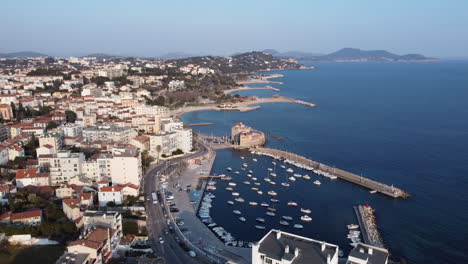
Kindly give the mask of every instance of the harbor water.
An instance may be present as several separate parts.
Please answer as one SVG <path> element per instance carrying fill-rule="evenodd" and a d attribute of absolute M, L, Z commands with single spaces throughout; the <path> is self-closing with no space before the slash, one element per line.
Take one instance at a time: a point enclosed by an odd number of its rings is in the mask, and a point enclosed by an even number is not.
<path fill-rule="evenodd" d="M 468 196 L 465 190 L 468 186 L 468 62 L 443 61 L 428 63 L 314 63 L 316 70 L 277 71 L 285 76 L 276 80 L 285 84 L 269 84 L 282 91 L 262 90 L 243 91 L 238 94 L 264 97 L 278 94 L 318 104 L 316 108 L 287 103 L 262 104 L 260 109 L 244 113 L 232 111 L 220 112 L 210 111 L 192 112 L 182 116 L 185 123 L 214 123 L 213 125 L 193 127 L 197 131 L 208 135 L 229 136 L 231 126 L 240 121 L 256 129 L 285 138 L 268 137 L 266 146 L 294 152 L 317 161 L 404 189 L 412 195 L 408 200 L 393 199 L 379 194 L 371 194 L 368 190 L 341 180 L 332 180 L 307 172 L 311 180 L 298 179 L 287 187 L 280 186 L 285 179 L 286 172 L 277 165 L 273 167 L 271 158 L 251 155 L 247 151 L 219 150 L 211 173 L 228 174 L 237 185 L 234 189 L 246 202 L 230 205 L 225 202 L 235 198 L 226 189 L 228 181 L 218 181 L 211 212 L 212 220 L 227 229 L 237 240 L 256 241 L 272 227 L 301 235 L 337 244 L 347 253 L 350 249 L 346 225 L 357 222 L 353 209 L 353 205 L 369 203 L 376 211 L 376 220 L 386 246 L 395 258 L 403 256 L 411 263 L 466 263 L 468 248 Z M 266 208 L 248 205 L 250 201 L 265 202 L 275 206 L 276 217 L 265 216 Z M 276 186 L 263 181 L 268 174 L 267 168 L 274 168 L 277 175 Z M 310 209 L 311 223 L 301 222 L 300 207 Z M 289 228 L 278 224 L 282 215 L 294 217 Z M 265 230 L 255 230 L 257 216 L 265 219 Z M 262 185 L 255 186 L 246 173 L 250 169 Z M 232 210 L 240 210 L 246 222 L 239 221 Z M 303 224 L 303 231 L 292 228 L 294 223 Z M 266 193 L 272 189 L 279 194 L 273 198 Z M 298 202 L 298 207 L 286 206 L 287 201 Z M 257 186 L 264 194 L 258 195 L 252 188 Z M 301 175 L 307 173 L 288 165 Z M 245 171 L 241 170 L 243 162 L 249 164 Z M 270 198 L 281 200 L 276 204 L 269 202 Z M 322 182 L 320 186 L 313 184 L 316 179 Z M 227 172 L 226 167 L 232 167 L 232 172 Z M 268 84 L 251 84 L 260 87 Z"/>

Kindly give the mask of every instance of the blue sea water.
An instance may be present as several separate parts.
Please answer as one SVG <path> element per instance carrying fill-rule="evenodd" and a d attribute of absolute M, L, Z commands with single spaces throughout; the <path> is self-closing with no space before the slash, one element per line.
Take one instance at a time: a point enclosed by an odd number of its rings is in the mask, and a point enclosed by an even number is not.
<path fill-rule="evenodd" d="M 240 240 L 256 241 L 267 231 L 254 230 L 255 218 L 260 216 L 267 219 L 266 227 L 280 229 L 337 244 L 346 251 L 350 249 L 346 225 L 357 221 L 351 206 L 368 203 L 376 209 L 377 222 L 386 245 L 395 258 L 403 256 L 412 263 L 468 263 L 468 62 L 443 61 L 426 63 L 314 63 L 315 70 L 299 70 L 277 71 L 285 76 L 274 80 L 285 83 L 272 85 L 282 91 L 260 90 L 243 91 L 239 94 L 264 97 L 279 94 L 315 103 L 319 106 L 315 108 L 289 103 L 262 104 L 260 109 L 245 113 L 204 111 L 185 114 L 182 119 L 186 123 L 214 122 L 214 125 L 194 127 L 197 131 L 210 135 L 229 135 L 231 126 L 240 121 L 262 131 L 284 137 L 284 141 L 268 137 L 267 146 L 288 150 L 321 162 L 399 187 L 409 192 L 412 196 L 407 200 L 391 199 L 340 180 L 332 181 L 309 173 L 312 177 L 312 181 L 299 180 L 288 189 L 279 185 L 271 186 L 262 180 L 271 164 L 271 159 L 255 157 L 260 160 L 256 164 L 248 153 L 229 150 L 219 151 L 212 173 L 226 173 L 226 167 L 230 166 L 239 171 L 242 163 L 247 162 L 249 167 L 260 180 L 263 197 L 250 190 L 253 185 L 246 186 L 241 183 L 248 179 L 243 172 L 233 180 L 239 185 L 235 188 L 247 202 L 229 207 L 225 202 L 234 198 L 224 188 L 227 182 L 219 182 L 212 214 L 215 221 L 227 229 Z M 264 208 L 248 206 L 248 201 L 262 202 L 270 200 L 265 193 L 269 190 L 277 191 L 280 202 L 276 207 L 279 215 L 291 215 L 298 224 L 298 208 L 287 207 L 285 203 L 290 200 L 296 201 L 302 207 L 311 209 L 313 221 L 302 230 L 279 226 L 280 217 L 268 218 Z M 231 211 L 235 209 L 241 210 L 247 219 L 246 223 L 239 222 Z M 285 179 L 284 172 L 277 166 L 278 183 Z M 318 178 L 323 184 L 318 187 L 311 183 Z M 264 84 L 251 84 L 255 87 L 260 87 Z"/>

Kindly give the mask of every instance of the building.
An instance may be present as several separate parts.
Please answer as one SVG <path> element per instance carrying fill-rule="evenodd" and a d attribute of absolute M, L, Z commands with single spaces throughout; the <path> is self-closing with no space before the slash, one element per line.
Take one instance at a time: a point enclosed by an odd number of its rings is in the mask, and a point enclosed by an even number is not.
<path fill-rule="evenodd" d="M 13 111 L 10 105 L 8 104 L 0 104 L 0 118 L 4 120 L 9 120 L 13 119 Z"/>
<path fill-rule="evenodd" d="M 62 134 L 57 132 L 53 132 L 55 133 L 47 133 L 40 137 L 39 138 L 39 146 L 42 147 L 46 145 L 48 146 L 52 146 L 56 153 L 57 152 L 62 148 L 64 143 L 64 139 Z"/>
<path fill-rule="evenodd" d="M 0 142 L 2 142 L 6 140 L 10 139 L 10 127 L 3 124 L 0 124 Z"/>
<path fill-rule="evenodd" d="M 348 257 L 347 264 L 388 264 L 389 253 L 386 249 L 373 246 L 361 243 L 358 243 L 356 247 L 352 249 Z"/>
<path fill-rule="evenodd" d="M 168 108 L 163 106 L 156 106 L 158 105 L 153 106 L 142 104 L 140 104 L 134 107 L 134 109 L 137 115 L 143 115 L 156 116 L 164 117 L 168 116 L 170 113 Z"/>
<path fill-rule="evenodd" d="M 123 195 L 122 186 L 107 186 L 99 189 L 98 194 L 99 206 L 103 207 L 108 205 L 107 204 L 110 202 L 112 202 L 118 205 L 122 204 L 124 199 Z"/>
<path fill-rule="evenodd" d="M 82 126 L 78 124 L 74 123 L 68 123 L 61 126 L 60 127 L 61 131 L 62 130 L 64 137 L 77 137 L 81 136 L 82 132 Z"/>
<path fill-rule="evenodd" d="M 95 126 L 83 128 L 82 135 L 85 140 L 90 142 L 94 141 L 111 142 L 117 142 L 126 144 L 130 142 L 134 138 L 138 136 L 138 132 L 133 129 L 134 128 L 113 126 L 105 125 L 107 126 L 100 125 L 102 126 Z"/>
<path fill-rule="evenodd" d="M 116 211 L 94 211 L 88 210 L 83 213 L 83 217 L 84 229 L 88 229 L 92 227 L 99 227 L 110 228 L 116 230 L 122 234 L 122 217 L 120 213 Z"/>
<path fill-rule="evenodd" d="M 272 229 L 258 242 L 253 244 L 252 249 L 252 264 L 323 264 L 338 264 L 338 253 L 339 249 L 337 245 L 330 244 L 325 242 L 312 239 Z"/>
<path fill-rule="evenodd" d="M 150 138 L 147 136 L 143 135 L 133 138 L 130 142 L 130 144 L 140 149 L 140 151 L 148 151 L 150 147 Z"/>
<path fill-rule="evenodd" d="M 32 225 L 40 225 L 42 221 L 42 210 L 40 209 L 33 209 L 33 210 L 17 213 L 12 213 L 11 216 L 11 223 L 15 224 Z"/>
<path fill-rule="evenodd" d="M 264 133 L 260 131 L 252 129 L 251 127 L 247 126 L 240 122 L 231 128 L 231 139 L 233 143 L 247 148 L 252 147 L 264 145 L 266 141 Z"/>
<path fill-rule="evenodd" d="M 90 258 L 90 254 L 86 253 L 79 253 L 69 252 L 65 252 L 56 262 L 56 264 L 88 264 L 92 263 Z"/>
<path fill-rule="evenodd" d="M 173 151 L 177 150 L 179 141 L 177 137 L 179 135 L 175 132 L 161 132 L 150 136 L 150 154 L 154 157 L 168 156 L 172 155 Z"/>
<path fill-rule="evenodd" d="M 41 172 L 39 168 L 31 168 L 29 169 L 19 169 L 16 174 L 16 186 L 19 188 L 23 188 L 30 185 L 37 186 L 49 186 L 49 173 L 45 173 Z"/>
<path fill-rule="evenodd" d="M 111 180 L 113 184 L 125 184 L 130 183 L 139 186 L 141 181 L 142 176 L 142 172 L 141 161 L 140 153 L 137 148 L 123 147 L 114 147 L 112 150 L 112 158 L 110 161 L 110 174 Z"/>
<path fill-rule="evenodd" d="M 79 176 L 82 174 L 82 165 L 85 160 L 85 157 L 83 153 L 72 153 L 68 151 L 62 151 L 58 153 L 51 155 L 42 155 L 38 157 L 39 166 L 48 168 L 50 172 L 50 185 L 55 186 L 68 183 L 71 178 Z"/>
<path fill-rule="evenodd" d="M 192 129 L 186 128 L 176 128 L 172 131 L 176 132 L 177 136 L 177 144 L 178 144 L 177 148 L 182 150 L 185 153 L 191 152 L 193 147 L 193 136 Z"/>

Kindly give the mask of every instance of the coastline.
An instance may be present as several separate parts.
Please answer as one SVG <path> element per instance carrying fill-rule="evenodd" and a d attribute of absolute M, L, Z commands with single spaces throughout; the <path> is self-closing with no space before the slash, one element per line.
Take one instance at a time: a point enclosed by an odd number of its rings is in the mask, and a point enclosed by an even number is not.
<path fill-rule="evenodd" d="M 252 90 L 267 90 L 280 91 L 280 89 L 271 86 L 257 87 L 252 87 L 244 86 L 240 86 L 240 87 L 227 90 L 222 91 L 226 94 L 229 94 L 233 92 L 239 91 Z"/>

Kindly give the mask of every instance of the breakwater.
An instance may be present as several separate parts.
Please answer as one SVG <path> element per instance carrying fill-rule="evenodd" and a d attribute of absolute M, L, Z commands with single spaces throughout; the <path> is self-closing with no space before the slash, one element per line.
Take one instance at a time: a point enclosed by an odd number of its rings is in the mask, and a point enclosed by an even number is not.
<path fill-rule="evenodd" d="M 339 178 L 364 187 L 374 191 L 374 190 L 388 196 L 395 198 L 401 198 L 405 199 L 410 196 L 408 193 L 398 188 L 363 177 L 337 168 L 332 167 L 293 153 L 275 149 L 256 147 L 249 150 L 254 154 L 265 155 L 284 160 L 304 169 L 310 170 L 318 174 L 328 177 L 332 179 Z"/>
<path fill-rule="evenodd" d="M 378 231 L 374 213 L 375 210 L 372 207 L 359 205 L 360 206 L 354 206 L 354 210 L 359 223 L 363 238 L 366 244 L 382 248 L 384 248 L 383 239 Z"/>

